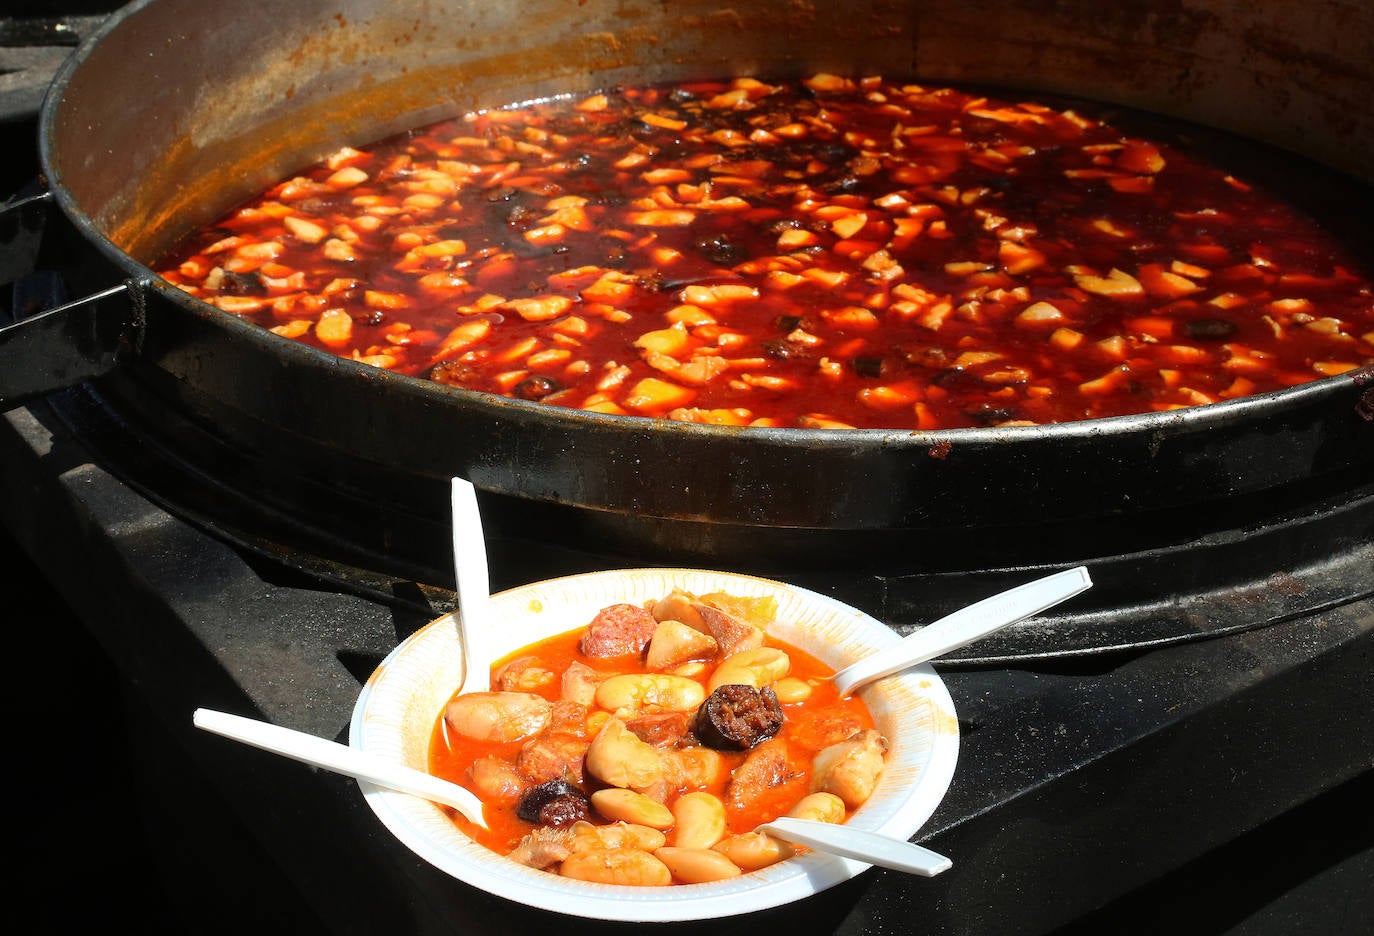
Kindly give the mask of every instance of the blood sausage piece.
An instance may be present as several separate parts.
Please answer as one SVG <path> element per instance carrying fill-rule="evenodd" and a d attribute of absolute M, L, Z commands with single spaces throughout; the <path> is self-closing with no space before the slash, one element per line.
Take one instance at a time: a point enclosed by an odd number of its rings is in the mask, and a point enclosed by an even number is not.
<path fill-rule="evenodd" d="M 758 688 L 737 684 L 728 684 L 717 687 L 698 709 L 694 730 L 702 744 L 719 750 L 734 751 L 746 750 L 777 734 L 783 725 L 784 715 L 780 702 L 771 687 Z"/>

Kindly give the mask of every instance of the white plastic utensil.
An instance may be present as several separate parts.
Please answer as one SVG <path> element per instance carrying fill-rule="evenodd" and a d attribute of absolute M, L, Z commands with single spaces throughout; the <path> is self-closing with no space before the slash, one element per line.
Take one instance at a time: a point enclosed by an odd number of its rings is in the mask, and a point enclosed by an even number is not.
<path fill-rule="evenodd" d="M 991 596 L 950 614 L 905 637 L 902 641 L 844 668 L 834 675 L 833 681 L 842 696 L 849 694 L 866 684 L 935 658 L 973 642 L 995 631 L 1038 613 L 1088 589 L 1092 584 L 1087 568 L 1081 566 L 1044 577 Z"/>
<path fill-rule="evenodd" d="M 493 658 L 489 645 L 491 635 L 488 610 L 490 595 L 490 582 L 485 542 L 475 489 L 471 483 L 461 478 L 452 477 L 451 485 L 452 537 L 459 610 L 457 615 L 464 655 L 464 679 L 460 689 L 465 693 L 486 691 L 490 689 L 490 668 Z"/>
<path fill-rule="evenodd" d="M 260 721 L 213 710 L 197 709 L 192 716 L 195 726 L 220 735 L 318 767 L 452 807 L 472 822 L 486 829 L 480 798 L 467 789 L 419 770 L 380 759 L 366 752 L 306 733 Z"/>
<path fill-rule="evenodd" d="M 926 877 L 930 877 L 952 867 L 951 859 L 917 844 L 888 837 L 884 835 L 843 825 L 781 817 L 760 825 L 757 829 L 794 844 L 804 845 L 819 851 L 851 858 L 880 866 Z"/>

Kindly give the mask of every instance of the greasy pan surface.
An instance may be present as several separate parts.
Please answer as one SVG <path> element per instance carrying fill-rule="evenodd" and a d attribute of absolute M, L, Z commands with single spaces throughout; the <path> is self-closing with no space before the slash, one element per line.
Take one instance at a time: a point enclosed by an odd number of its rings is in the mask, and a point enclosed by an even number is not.
<path fill-rule="evenodd" d="M 1131 1 L 1104 10 L 1080 3 L 773 4 L 305 2 L 270 8 L 255 4 L 149 0 L 124 9 L 66 66 L 44 106 L 40 140 L 45 168 L 61 207 L 97 257 L 92 280 L 134 281 L 146 321 L 129 360 L 109 381 L 108 393 L 206 425 L 236 447 L 407 507 L 440 506 L 447 477 L 463 475 L 488 492 L 604 513 L 613 527 L 660 521 L 719 524 L 721 529 L 931 530 L 1143 516 L 1236 498 L 1251 499 L 1325 478 L 1338 485 L 1374 465 L 1374 430 L 1359 416 L 1359 375 L 1344 375 L 1274 394 L 1166 413 L 1051 426 L 942 431 L 732 429 L 590 414 L 471 393 L 354 364 L 263 332 L 157 281 L 148 267 L 175 239 L 284 175 L 347 143 L 362 143 L 464 110 L 621 82 L 742 74 L 879 73 L 1085 97 L 1218 127 L 1325 163 L 1355 194 L 1367 192 L 1369 167 L 1354 160 L 1374 139 L 1367 103 L 1374 86 L 1358 38 L 1374 27 L 1374 11 L 1354 3 L 1290 23 L 1287 5 L 1212 4 L 1208 10 Z"/>

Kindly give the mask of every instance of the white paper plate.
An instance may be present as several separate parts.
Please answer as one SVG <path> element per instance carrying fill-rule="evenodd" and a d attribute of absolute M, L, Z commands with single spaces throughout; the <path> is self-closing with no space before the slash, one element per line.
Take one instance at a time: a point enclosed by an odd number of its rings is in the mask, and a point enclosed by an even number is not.
<path fill-rule="evenodd" d="M 367 802 L 390 831 L 419 856 L 459 880 L 513 901 L 582 917 L 631 922 L 680 921 L 731 916 L 796 901 L 853 877 L 868 867 L 867 863 L 810 852 L 724 882 L 651 888 L 587 883 L 528 868 L 499 856 L 465 836 L 438 806 L 415 797 L 359 782 Z M 492 596 L 492 625 L 500 631 L 502 655 L 541 639 L 585 626 L 602 607 L 619 602 L 641 603 L 663 597 L 676 587 L 698 595 L 717 591 L 740 596 L 775 595 L 779 610 L 769 633 L 839 668 L 899 639 L 890 628 L 857 609 L 805 589 L 746 575 L 684 569 L 634 569 L 592 573 L 538 582 Z M 944 684 L 928 664 L 866 687 L 859 692 L 891 747 L 876 792 L 849 820 L 851 825 L 906 840 L 926 822 L 948 789 L 954 773 L 959 737 L 954 704 Z M 392 651 L 368 680 L 356 704 L 350 730 L 350 745 L 423 770 L 433 724 L 463 677 L 461 650 L 454 615 L 444 615 L 419 630 Z"/>

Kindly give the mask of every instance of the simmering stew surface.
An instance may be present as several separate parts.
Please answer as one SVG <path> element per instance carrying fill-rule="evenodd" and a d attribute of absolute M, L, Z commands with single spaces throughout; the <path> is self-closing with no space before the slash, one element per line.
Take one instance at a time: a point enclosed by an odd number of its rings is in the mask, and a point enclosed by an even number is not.
<path fill-rule="evenodd" d="M 1374 362 L 1374 286 L 1341 244 L 1301 209 L 1177 146 L 1129 134 L 1070 109 L 915 84 L 817 74 L 802 82 L 743 80 L 632 87 L 477 113 L 333 155 L 190 237 L 160 265 L 163 276 L 189 293 L 281 334 L 375 366 L 470 389 L 600 412 L 734 425 L 931 429 L 1063 422 L 1192 406 L 1284 388 Z"/>

